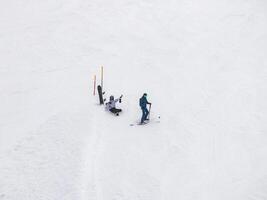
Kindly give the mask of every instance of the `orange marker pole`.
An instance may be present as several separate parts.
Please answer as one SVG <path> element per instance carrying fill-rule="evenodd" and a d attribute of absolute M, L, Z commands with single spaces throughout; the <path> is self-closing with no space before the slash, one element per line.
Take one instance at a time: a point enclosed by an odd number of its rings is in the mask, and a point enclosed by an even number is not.
<path fill-rule="evenodd" d="M 93 94 L 95 97 L 96 91 L 96 75 L 94 75 L 94 87 Z"/>

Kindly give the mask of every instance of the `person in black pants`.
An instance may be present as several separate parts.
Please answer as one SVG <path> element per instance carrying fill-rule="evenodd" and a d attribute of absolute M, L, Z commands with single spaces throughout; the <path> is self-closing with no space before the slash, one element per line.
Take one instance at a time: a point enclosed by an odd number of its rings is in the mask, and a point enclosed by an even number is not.
<path fill-rule="evenodd" d="M 121 103 L 122 94 L 119 98 L 115 99 L 114 96 L 110 96 L 110 100 L 107 104 L 106 102 L 106 109 L 118 116 L 121 111 L 122 113 L 122 109 L 117 109 L 116 107 L 116 103 L 119 102 Z"/>
<path fill-rule="evenodd" d="M 147 108 L 147 104 L 149 104 L 151 107 L 151 103 L 147 101 L 147 95 L 145 92 L 141 98 L 140 97 L 139 104 L 140 106 L 142 111 L 141 124 L 144 124 L 146 120 L 150 120 L 148 118 L 149 112 Z"/>

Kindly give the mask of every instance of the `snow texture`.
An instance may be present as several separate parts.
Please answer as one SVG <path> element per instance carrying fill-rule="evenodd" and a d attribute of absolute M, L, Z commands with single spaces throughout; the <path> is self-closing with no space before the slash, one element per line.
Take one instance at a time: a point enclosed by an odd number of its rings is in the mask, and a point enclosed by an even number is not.
<path fill-rule="evenodd" d="M 267 42 L 267 2 L 263 0 L 152 0 L 22 0 L 0 1 L 0 200 L 267 200 Z M 93 76 L 97 74 L 97 82 L 100 83 L 100 66 L 104 66 L 104 89 L 106 97 L 124 95 L 120 106 L 124 111 L 118 118 L 106 112 L 103 106 L 99 106 L 97 96 L 93 96 Z M 140 120 L 141 112 L 137 102 L 144 92 L 148 93 L 148 100 L 152 102 L 151 117 L 155 119 L 160 116 L 160 123 L 153 123 L 142 126 L 129 126 Z"/>

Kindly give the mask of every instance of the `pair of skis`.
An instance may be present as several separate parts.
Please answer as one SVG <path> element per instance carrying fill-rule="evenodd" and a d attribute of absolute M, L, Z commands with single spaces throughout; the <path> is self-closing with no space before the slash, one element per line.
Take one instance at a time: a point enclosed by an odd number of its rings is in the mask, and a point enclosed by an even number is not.
<path fill-rule="evenodd" d="M 137 126 L 135 125 L 139 126 L 140 125 L 141 126 L 146 125 L 151 123 L 156 124 L 160 123 L 160 116 L 159 116 L 155 118 L 152 118 L 148 120 L 143 123 L 139 122 L 129 124 L 131 125 L 129 126 Z"/>
<path fill-rule="evenodd" d="M 151 123 L 160 123 L 160 116 L 156 117 L 158 118 L 152 118 L 151 120 L 150 115 L 151 109 L 151 105 L 150 103 L 148 117 L 147 116 L 148 119 L 144 122 L 143 123 L 139 122 L 135 124 L 135 123 L 130 124 L 130 126 L 141 125 L 145 125 Z"/>
<path fill-rule="evenodd" d="M 98 92 L 100 105 L 103 105 L 106 100 L 106 99 L 103 98 L 103 95 L 106 93 L 102 91 L 102 88 L 99 84 L 97 88 Z"/>

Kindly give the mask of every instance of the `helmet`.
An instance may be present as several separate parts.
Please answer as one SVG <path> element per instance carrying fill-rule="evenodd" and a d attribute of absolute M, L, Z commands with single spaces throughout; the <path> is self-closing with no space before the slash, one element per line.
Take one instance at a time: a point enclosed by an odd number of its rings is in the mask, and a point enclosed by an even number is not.
<path fill-rule="evenodd" d="M 147 93 L 144 93 L 143 96 L 147 96 Z"/>
<path fill-rule="evenodd" d="M 113 101 L 114 100 L 114 96 L 112 94 L 110 97 L 110 101 Z"/>

